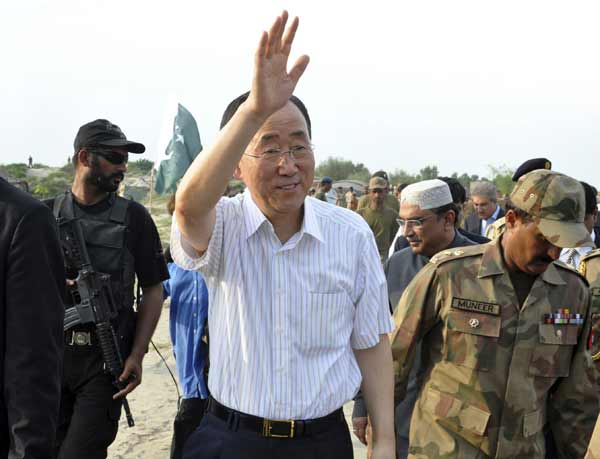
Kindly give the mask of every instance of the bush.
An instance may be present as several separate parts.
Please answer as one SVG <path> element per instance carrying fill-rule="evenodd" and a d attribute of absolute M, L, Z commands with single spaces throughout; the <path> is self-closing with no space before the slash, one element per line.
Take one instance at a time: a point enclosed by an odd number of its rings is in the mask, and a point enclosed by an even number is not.
<path fill-rule="evenodd" d="M 39 199 L 44 199 L 53 197 L 70 188 L 74 177 L 74 172 L 71 167 L 71 171 L 63 171 L 62 168 L 43 178 L 30 178 L 30 187 L 34 196 Z"/>
<path fill-rule="evenodd" d="M 11 179 L 16 180 L 21 180 L 26 178 L 27 174 L 28 166 L 24 163 L 12 163 L 14 164 L 1 165 L 0 170 L 10 177 Z"/>

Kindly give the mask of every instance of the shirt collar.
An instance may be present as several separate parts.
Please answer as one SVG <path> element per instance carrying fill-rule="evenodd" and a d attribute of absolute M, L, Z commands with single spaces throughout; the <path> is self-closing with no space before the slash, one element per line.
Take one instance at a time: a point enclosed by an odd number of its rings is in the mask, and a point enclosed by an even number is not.
<path fill-rule="evenodd" d="M 267 221 L 267 219 L 257 206 L 252 197 L 248 188 L 247 187 L 243 194 L 242 202 L 244 223 L 246 231 L 246 238 L 248 238 L 254 234 L 263 223 Z"/>
<path fill-rule="evenodd" d="M 500 242 L 502 238 L 498 238 L 487 244 L 482 257 L 481 264 L 478 274 L 478 278 L 488 277 L 488 276 L 504 274 L 507 271 L 500 248 Z M 545 282 L 556 285 L 564 285 L 565 283 L 557 269 L 552 262 L 545 271 L 540 275 Z"/>
<path fill-rule="evenodd" d="M 497 220 L 500 210 L 500 206 L 497 204 L 496 208 L 494 212 L 486 221 L 493 221 Z"/>
<path fill-rule="evenodd" d="M 321 242 L 324 242 L 324 239 L 314 207 L 316 203 L 306 197 L 304 201 L 304 217 L 301 229 L 301 232 L 306 233 L 310 235 Z"/>
<path fill-rule="evenodd" d="M 266 221 L 268 225 L 272 225 L 258 207 L 254 201 L 248 187 L 244 192 L 242 203 L 243 209 L 243 215 L 246 232 L 246 239 L 252 236 Z M 305 233 L 310 235 L 323 243 L 324 240 L 318 219 L 315 213 L 314 204 L 307 196 L 304 200 L 304 212 L 303 221 L 299 233 L 301 235 Z"/>

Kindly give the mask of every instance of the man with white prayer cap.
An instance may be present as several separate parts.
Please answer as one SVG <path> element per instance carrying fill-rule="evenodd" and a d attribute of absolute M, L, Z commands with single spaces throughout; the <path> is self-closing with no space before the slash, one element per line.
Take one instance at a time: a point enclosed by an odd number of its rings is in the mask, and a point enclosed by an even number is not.
<path fill-rule="evenodd" d="M 384 268 L 386 275 L 391 309 L 395 308 L 406 287 L 432 256 L 441 251 L 476 244 L 462 235 L 456 230 L 455 223 L 459 210 L 453 200 L 448 184 L 438 178 L 419 182 L 409 185 L 402 191 L 400 205 L 400 217 L 398 221 L 410 246 L 395 253 L 386 262 Z M 408 383 L 407 394 L 404 400 L 396 406 L 395 419 L 397 436 L 396 440 L 397 458 L 406 458 L 408 454 L 408 440 L 411 415 L 423 378 L 421 365 L 414 365 Z M 358 437 L 367 423 L 367 413 L 361 399 L 357 397 L 353 414 L 353 423 Z M 415 361 L 420 362 L 420 345 Z"/>

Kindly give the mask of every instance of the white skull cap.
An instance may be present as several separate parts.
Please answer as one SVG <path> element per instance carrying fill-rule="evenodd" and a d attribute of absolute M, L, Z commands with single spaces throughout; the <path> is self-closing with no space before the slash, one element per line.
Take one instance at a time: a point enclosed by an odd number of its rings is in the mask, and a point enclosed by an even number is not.
<path fill-rule="evenodd" d="M 410 184 L 401 191 L 401 203 L 411 204 L 419 207 L 423 210 L 434 209 L 444 206 L 453 202 L 451 193 L 449 187 L 444 181 L 437 179 L 432 179 Z"/>

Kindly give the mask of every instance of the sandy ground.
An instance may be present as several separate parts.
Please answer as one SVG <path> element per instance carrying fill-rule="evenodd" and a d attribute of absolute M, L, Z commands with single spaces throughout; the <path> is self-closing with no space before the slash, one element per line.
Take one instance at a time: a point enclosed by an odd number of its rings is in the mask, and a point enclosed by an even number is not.
<path fill-rule="evenodd" d="M 172 422 L 176 413 L 177 401 L 177 392 L 174 384 L 166 368 L 158 355 L 151 346 L 149 352 L 144 361 L 144 366 L 142 383 L 128 398 L 136 424 L 132 429 L 128 427 L 123 414 L 121 418 L 118 436 L 109 450 L 109 459 L 164 459 L 169 457 L 170 446 L 172 431 Z M 153 339 L 154 343 L 163 355 L 171 368 L 175 373 L 175 364 L 170 343 L 168 331 L 168 308 L 165 307 Z M 366 448 L 353 437 L 354 449 L 354 458 L 359 459 L 366 458 Z M 348 403 L 344 408 L 349 426 L 352 403 Z"/>

